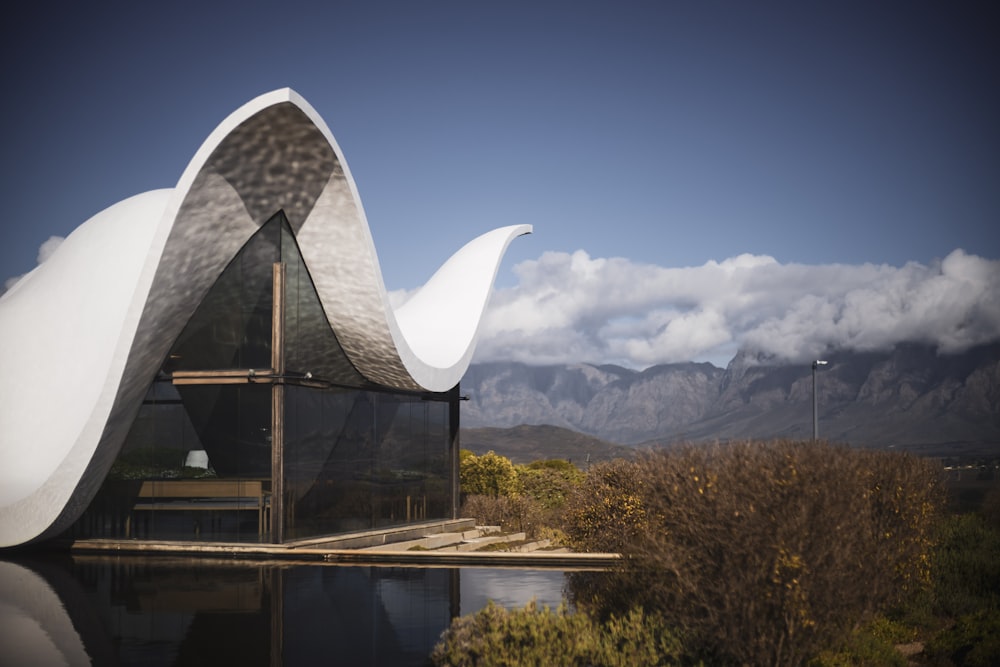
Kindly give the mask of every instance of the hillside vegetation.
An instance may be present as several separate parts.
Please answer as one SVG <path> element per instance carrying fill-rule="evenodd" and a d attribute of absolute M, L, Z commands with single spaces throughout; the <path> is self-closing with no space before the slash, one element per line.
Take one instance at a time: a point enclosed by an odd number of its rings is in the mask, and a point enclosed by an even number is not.
<path fill-rule="evenodd" d="M 615 444 L 581 433 L 552 425 L 521 425 L 511 428 L 486 428 L 462 429 L 461 434 L 462 447 L 476 454 L 483 454 L 489 451 L 497 452 L 517 463 L 525 463 L 548 459 L 564 459 L 585 468 L 586 464 L 611 460 L 617 458 L 630 458 L 635 454 L 632 448 Z"/>
<path fill-rule="evenodd" d="M 618 664 L 603 647 L 608 643 L 630 646 L 631 664 L 776 665 L 907 665 L 907 659 L 896 645 L 909 645 L 910 660 L 933 665 L 1000 665 L 1000 493 L 991 490 L 973 513 L 947 513 L 940 465 L 930 460 L 902 453 L 870 451 L 810 442 L 778 441 L 764 443 L 747 441 L 713 446 L 687 446 L 594 465 L 585 473 L 551 462 L 517 466 L 495 454 L 463 456 L 463 486 L 480 484 L 467 498 L 467 509 L 520 506 L 508 519 L 533 523 L 536 531 L 550 531 L 578 549 L 622 553 L 621 566 L 609 572 L 572 574 L 568 593 L 581 620 L 567 620 L 568 611 L 493 609 L 474 619 L 458 619 L 439 644 L 437 664 L 542 664 L 531 656 L 565 655 L 564 664 Z M 492 663 L 479 660 L 505 641 L 516 642 L 520 662 Z M 575 652 L 570 625 L 587 624 L 596 635 L 583 655 Z M 502 485 L 484 486 L 472 478 L 489 476 L 491 469 L 506 480 Z"/>

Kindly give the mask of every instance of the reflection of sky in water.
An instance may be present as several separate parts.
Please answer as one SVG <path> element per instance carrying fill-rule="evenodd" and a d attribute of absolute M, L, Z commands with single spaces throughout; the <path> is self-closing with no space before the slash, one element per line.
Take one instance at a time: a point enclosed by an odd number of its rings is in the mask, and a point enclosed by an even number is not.
<path fill-rule="evenodd" d="M 239 664 L 243 667 L 312 665 L 320 655 L 326 664 L 422 665 L 453 615 L 474 613 L 491 599 L 508 608 L 522 607 L 531 600 L 554 607 L 560 604 L 565 577 L 561 571 L 475 568 L 464 569 L 260 564 L 188 559 L 43 557 L 0 562 L 0 665 L 144 665 Z"/>
<path fill-rule="evenodd" d="M 557 607 L 563 599 L 563 589 L 565 578 L 564 572 L 553 570 L 535 570 L 480 568 L 467 568 L 461 570 L 461 607 L 462 615 L 472 613 L 484 607 L 491 598 L 496 603 L 509 609 L 522 607 L 534 598 L 539 605 L 547 605 L 553 608 Z"/>

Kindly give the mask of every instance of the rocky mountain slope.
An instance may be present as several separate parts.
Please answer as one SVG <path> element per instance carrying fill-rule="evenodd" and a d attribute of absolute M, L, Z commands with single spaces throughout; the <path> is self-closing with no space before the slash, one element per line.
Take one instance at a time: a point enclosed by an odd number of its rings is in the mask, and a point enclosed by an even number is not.
<path fill-rule="evenodd" d="M 462 411 L 462 428 L 505 427 L 548 424 L 624 444 L 741 438 L 812 437 L 812 371 L 809 364 L 789 365 L 741 351 L 724 370 L 707 363 L 687 363 L 656 366 L 640 372 L 619 367 L 582 364 L 535 367 L 517 363 L 473 364 L 462 381 L 461 392 L 470 396 Z M 1000 443 L 1000 344 L 982 346 L 957 355 L 939 355 L 930 347 L 907 343 L 885 353 L 830 353 L 827 366 L 820 368 L 817 375 L 820 433 L 823 439 L 866 446 L 903 446 L 936 443 Z"/>

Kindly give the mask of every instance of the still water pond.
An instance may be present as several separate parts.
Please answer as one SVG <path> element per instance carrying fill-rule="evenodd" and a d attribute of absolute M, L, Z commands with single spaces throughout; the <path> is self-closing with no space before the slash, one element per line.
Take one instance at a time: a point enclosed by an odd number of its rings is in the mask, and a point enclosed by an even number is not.
<path fill-rule="evenodd" d="M 452 617 L 477 611 L 491 599 L 508 607 L 522 606 L 532 599 L 554 607 L 562 601 L 565 574 L 557 570 L 386 567 L 227 562 L 214 560 L 38 556 L 0 561 L 0 665 L 229 665 L 251 666 L 347 665 L 422 665 Z"/>

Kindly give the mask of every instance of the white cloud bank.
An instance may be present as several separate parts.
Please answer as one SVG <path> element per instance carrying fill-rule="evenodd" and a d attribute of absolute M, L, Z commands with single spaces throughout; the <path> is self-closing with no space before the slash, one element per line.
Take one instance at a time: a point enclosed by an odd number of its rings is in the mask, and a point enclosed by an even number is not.
<path fill-rule="evenodd" d="M 572 254 L 549 252 L 514 267 L 520 283 L 514 288 L 496 290 L 484 323 L 476 360 L 515 360 L 537 364 L 574 362 L 613 363 L 638 368 L 664 363 L 705 359 L 724 366 L 739 348 L 748 348 L 795 362 L 815 358 L 833 349 L 884 350 L 899 342 L 933 343 L 943 353 L 958 352 L 978 344 L 1000 340 L 1000 263 L 957 250 L 928 266 L 913 262 L 900 267 L 884 265 L 821 265 L 781 264 L 769 256 L 744 255 L 696 267 L 672 268 L 637 264 L 622 258 L 592 258 L 582 250 Z"/>
<path fill-rule="evenodd" d="M 1000 263 L 956 250 L 942 260 L 926 266 L 912 261 L 901 267 L 882 265 L 824 265 L 780 264 L 772 257 L 746 254 L 696 267 L 670 268 L 635 263 L 623 258 L 592 258 L 583 250 L 572 253 L 546 252 L 539 259 L 522 262 L 514 268 L 520 284 L 494 292 L 484 321 L 475 361 L 512 360 L 535 364 L 591 362 L 614 363 L 638 369 L 661 363 L 706 360 L 724 366 L 741 347 L 793 361 L 814 359 L 833 349 L 884 350 L 899 342 L 922 342 L 936 345 L 942 353 L 959 352 L 975 345 L 1000 340 Z M 44 263 L 64 240 L 53 235 L 39 247 L 37 262 Z M 414 291 L 398 290 L 388 293 L 393 308 L 404 303 Z M 7 279 L 7 290 L 24 276 Z"/>

